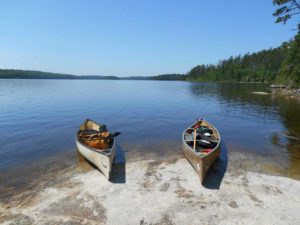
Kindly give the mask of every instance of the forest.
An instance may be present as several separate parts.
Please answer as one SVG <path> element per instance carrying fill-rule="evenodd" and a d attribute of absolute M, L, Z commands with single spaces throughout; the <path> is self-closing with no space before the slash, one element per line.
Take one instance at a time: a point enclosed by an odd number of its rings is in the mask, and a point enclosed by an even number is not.
<path fill-rule="evenodd" d="M 191 69 L 186 75 L 186 80 L 195 81 L 209 81 L 232 82 L 269 82 L 287 85 L 291 87 L 300 87 L 300 25 L 298 26 L 298 32 L 294 38 L 288 42 L 285 42 L 279 47 L 267 50 L 263 50 L 258 52 L 241 56 L 231 57 L 225 60 L 221 60 L 217 65 L 199 65 Z"/>
<path fill-rule="evenodd" d="M 186 80 L 197 81 L 208 81 L 231 82 L 271 82 L 275 80 L 283 63 L 287 58 L 289 48 L 291 44 L 290 42 L 282 44 L 280 47 L 274 49 L 264 50 L 254 53 L 241 56 L 230 57 L 229 59 L 222 60 L 216 65 L 199 65 L 191 69 L 186 75 Z"/>
<path fill-rule="evenodd" d="M 78 76 L 74 75 L 66 74 L 55 73 L 38 71 L 26 70 L 3 69 L 2 69 L 0 69 L 0 79 L 111 79 L 118 79 L 118 77 L 114 76 L 110 76 L 90 75 Z"/>

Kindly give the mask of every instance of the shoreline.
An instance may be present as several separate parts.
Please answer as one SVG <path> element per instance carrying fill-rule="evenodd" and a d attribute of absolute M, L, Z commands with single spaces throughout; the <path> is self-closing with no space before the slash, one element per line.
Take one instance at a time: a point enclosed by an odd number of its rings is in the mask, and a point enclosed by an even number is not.
<path fill-rule="evenodd" d="M 270 87 L 271 93 L 273 95 L 284 96 L 292 98 L 296 98 L 299 99 L 300 97 L 300 88 L 291 88 L 284 85 L 276 85 L 272 84 Z"/>
<path fill-rule="evenodd" d="M 28 190 L 24 190 L 0 203 L 0 223 L 7 224 L 107 224 L 232 224 L 296 224 L 300 217 L 297 213 L 300 209 L 300 198 L 297 194 L 300 187 L 300 181 L 278 176 L 268 175 L 255 172 L 249 172 L 245 162 L 254 160 L 248 155 L 237 152 L 228 154 L 228 159 L 221 158 L 208 173 L 204 186 L 201 185 L 196 173 L 184 157 L 178 156 L 168 160 L 147 160 L 124 162 L 116 161 L 113 182 L 108 182 L 100 172 L 92 167 L 85 161 L 80 162 L 81 166 L 71 165 L 63 169 L 47 174 Z"/>

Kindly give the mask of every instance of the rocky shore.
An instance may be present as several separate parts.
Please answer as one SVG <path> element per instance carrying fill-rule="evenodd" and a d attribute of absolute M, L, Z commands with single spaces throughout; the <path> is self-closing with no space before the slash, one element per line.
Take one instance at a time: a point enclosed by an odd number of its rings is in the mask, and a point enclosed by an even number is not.
<path fill-rule="evenodd" d="M 219 159 L 209 173 L 204 186 L 201 185 L 197 176 L 193 169 L 186 159 L 179 155 L 168 160 L 151 160 L 133 161 L 125 163 L 116 162 L 112 182 L 107 181 L 101 173 L 84 161 L 85 169 L 78 170 L 74 167 L 69 167 L 59 172 L 45 174 L 38 184 L 6 198 L 2 198 L 0 205 L 0 224 L 7 224 L 141 224 L 261 224 L 297 224 L 300 220 L 300 198 L 298 193 L 300 189 L 300 181 L 282 177 L 247 171 L 247 164 L 253 161 L 252 157 L 239 153 L 229 154 L 228 159 Z"/>
<path fill-rule="evenodd" d="M 272 95 L 273 94 L 281 95 L 285 96 L 294 97 L 300 98 L 300 88 L 293 88 L 283 85 L 271 85 L 270 87 Z"/>

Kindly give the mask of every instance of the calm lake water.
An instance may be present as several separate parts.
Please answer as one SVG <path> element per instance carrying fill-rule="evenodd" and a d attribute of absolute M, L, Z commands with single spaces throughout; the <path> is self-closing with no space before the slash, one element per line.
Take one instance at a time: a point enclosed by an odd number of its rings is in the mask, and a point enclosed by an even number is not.
<path fill-rule="evenodd" d="M 267 91 L 267 85 L 259 84 L 224 84 L 160 81 L 126 81 L 104 80 L 0 80 L 0 172 L 7 171 L 55 156 L 60 156 L 60 162 L 68 161 L 69 163 L 77 159 L 75 140 L 75 134 L 80 124 L 87 118 L 106 124 L 111 131 L 122 131 L 117 141 L 126 154 L 127 160 L 151 159 L 167 157 L 171 154 L 180 154 L 181 146 L 181 132 L 198 118 L 205 118 L 218 128 L 228 152 L 233 151 L 252 153 L 258 155 L 277 166 L 283 168 L 293 174 L 300 174 L 300 102 L 296 99 L 290 99 L 268 95 L 256 95 L 251 92 L 258 91 Z"/>

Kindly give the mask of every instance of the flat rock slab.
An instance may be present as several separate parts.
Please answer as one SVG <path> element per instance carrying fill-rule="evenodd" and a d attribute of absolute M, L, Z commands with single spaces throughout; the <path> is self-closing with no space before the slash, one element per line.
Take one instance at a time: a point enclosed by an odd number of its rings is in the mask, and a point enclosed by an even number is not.
<path fill-rule="evenodd" d="M 33 195 L 31 199 L 25 205 L 20 195 L 20 205 L 0 204 L 0 223 L 5 224 L 128 224 L 245 224 L 290 224 L 299 224 L 300 218 L 300 182 L 292 179 L 249 172 L 235 173 L 228 170 L 224 176 L 219 189 L 209 189 L 202 186 L 195 172 L 186 159 L 182 158 L 168 162 L 144 161 L 126 163 L 126 176 L 123 182 L 114 183 L 107 181 L 99 171 L 95 170 L 84 173 L 75 173 L 58 185 L 54 185 L 39 191 Z"/>

